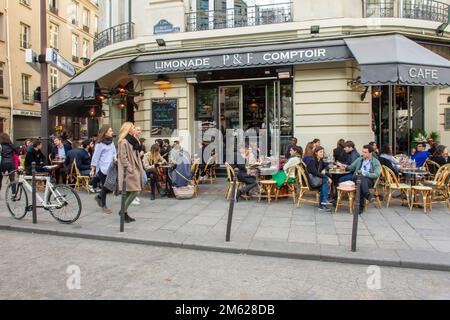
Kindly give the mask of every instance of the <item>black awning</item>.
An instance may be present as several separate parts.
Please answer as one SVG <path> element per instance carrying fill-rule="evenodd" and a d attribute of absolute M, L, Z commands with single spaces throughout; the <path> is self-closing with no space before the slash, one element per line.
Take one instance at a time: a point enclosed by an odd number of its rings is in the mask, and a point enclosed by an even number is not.
<path fill-rule="evenodd" d="M 188 72 L 253 67 L 300 64 L 303 63 L 314 63 L 330 61 L 342 61 L 354 58 L 343 40 L 331 40 L 329 41 L 319 41 L 313 42 L 258 46 L 235 48 L 196 51 L 176 53 L 171 53 L 141 56 L 130 64 L 130 70 L 132 75 L 148 75 L 165 73 Z"/>
<path fill-rule="evenodd" d="M 389 85 L 393 84 L 427 86 L 450 86 L 450 61 L 409 39 L 401 35 L 390 35 L 388 36 L 377 36 L 346 39 L 344 40 L 360 66 L 361 70 L 361 83 L 364 85 Z"/>
<path fill-rule="evenodd" d="M 87 69 L 70 80 L 62 87 L 53 93 L 49 98 L 49 112 L 55 115 L 64 115 L 68 116 L 73 115 L 78 115 L 84 111 L 79 108 L 89 110 L 92 106 L 100 104 L 96 99 L 96 86 L 98 81 L 136 58 L 135 56 L 132 56 L 98 61 L 91 65 Z"/>

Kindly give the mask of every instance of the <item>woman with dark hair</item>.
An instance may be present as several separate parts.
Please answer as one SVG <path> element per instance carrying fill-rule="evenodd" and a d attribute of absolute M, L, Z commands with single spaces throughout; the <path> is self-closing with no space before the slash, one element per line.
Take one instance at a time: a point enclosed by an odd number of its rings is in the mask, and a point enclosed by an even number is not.
<path fill-rule="evenodd" d="M 327 198 L 329 198 L 330 186 L 332 182 L 331 178 L 324 174 L 324 173 L 328 166 L 323 160 L 325 154 L 323 147 L 320 146 L 314 149 L 313 155 L 313 159 L 309 161 L 307 165 L 307 169 L 310 186 L 314 189 L 320 188 L 321 190 L 320 196 L 319 211 L 326 212 L 331 212 L 331 209 L 326 206 L 332 205 Z"/>
<path fill-rule="evenodd" d="M 107 194 L 111 192 L 104 186 L 109 169 L 111 165 L 117 158 L 117 152 L 115 146 L 113 142 L 113 132 L 112 128 L 108 125 L 103 125 L 99 132 L 97 139 L 97 143 L 95 149 L 91 162 L 91 169 L 90 176 L 93 177 L 97 176 L 99 180 L 103 184 L 100 194 L 95 197 L 96 202 L 102 209 L 103 213 L 110 214 L 113 212 L 106 206 L 106 198 Z"/>
<path fill-rule="evenodd" d="M 386 144 L 381 146 L 379 160 L 381 165 L 383 165 L 387 167 L 397 174 L 399 173 L 399 169 L 395 166 L 400 162 L 392 156 L 392 149 L 390 145 Z"/>
<path fill-rule="evenodd" d="M 344 149 L 345 145 L 345 140 L 343 139 L 339 139 L 337 143 L 337 147 L 333 150 L 333 154 L 334 160 L 343 163 L 345 163 L 347 159 L 347 155 Z"/>
<path fill-rule="evenodd" d="M 0 191 L 2 186 L 3 174 L 8 172 L 10 181 L 15 181 L 15 176 L 16 164 L 15 157 L 18 157 L 19 153 L 17 149 L 13 144 L 8 134 L 4 133 L 0 133 Z"/>
<path fill-rule="evenodd" d="M 435 149 L 435 150 L 434 154 L 429 159 L 435 162 L 441 166 L 446 164 L 450 163 L 450 158 L 448 155 L 448 150 L 446 146 L 444 145 L 438 145 Z"/>
<path fill-rule="evenodd" d="M 277 183 L 277 188 L 279 188 L 283 185 L 288 173 L 290 168 L 294 167 L 299 164 L 300 164 L 301 160 L 302 150 L 299 146 L 291 146 L 289 150 L 289 154 L 290 156 L 288 161 L 283 165 L 283 169 L 272 175 L 272 179 Z M 289 176 L 288 182 L 291 183 L 295 181 L 295 172 L 292 172 L 290 178 Z"/>
<path fill-rule="evenodd" d="M 303 160 L 306 165 L 313 159 L 314 149 L 314 143 L 312 142 L 310 142 L 306 145 L 303 157 Z"/>

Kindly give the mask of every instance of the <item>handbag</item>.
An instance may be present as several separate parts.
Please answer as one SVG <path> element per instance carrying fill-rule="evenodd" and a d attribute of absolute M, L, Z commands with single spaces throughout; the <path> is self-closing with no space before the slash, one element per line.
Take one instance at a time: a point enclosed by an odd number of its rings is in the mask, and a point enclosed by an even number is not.
<path fill-rule="evenodd" d="M 190 199 L 194 197 L 195 191 L 195 187 L 191 185 L 186 185 L 188 186 L 180 187 L 173 187 L 173 191 L 175 195 L 176 199 Z"/>
<path fill-rule="evenodd" d="M 310 173 L 308 173 L 309 178 L 310 182 L 310 187 L 313 188 L 317 188 L 321 186 L 322 184 L 322 178 L 315 176 Z"/>

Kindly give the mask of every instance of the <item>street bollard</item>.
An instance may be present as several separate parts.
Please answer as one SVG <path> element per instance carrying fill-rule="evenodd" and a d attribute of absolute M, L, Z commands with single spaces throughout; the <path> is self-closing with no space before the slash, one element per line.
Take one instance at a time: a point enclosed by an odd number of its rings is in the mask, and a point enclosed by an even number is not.
<path fill-rule="evenodd" d="M 353 211 L 353 223 L 352 234 L 351 251 L 354 252 L 356 251 L 357 233 L 358 225 L 359 211 L 361 207 L 361 201 L 365 201 L 361 199 L 360 185 L 361 187 L 361 172 L 359 171 L 357 172 L 356 189 L 356 196 L 355 196 L 358 207 L 354 210 Z"/>
<path fill-rule="evenodd" d="M 236 168 L 234 171 L 234 176 L 232 185 L 232 189 L 229 208 L 227 225 L 226 236 L 226 242 L 229 242 L 230 240 L 231 229 L 234 206 L 237 190 L 237 177 L 239 170 Z"/>
<path fill-rule="evenodd" d="M 37 224 L 37 217 L 36 192 L 37 192 L 36 187 L 36 163 L 34 162 L 32 162 L 32 222 L 33 224 Z"/>
<path fill-rule="evenodd" d="M 123 168 L 124 173 L 123 173 L 122 192 L 121 202 L 120 221 L 120 232 L 124 232 L 125 211 L 126 189 L 126 181 L 127 169 L 127 165 L 124 165 Z"/>

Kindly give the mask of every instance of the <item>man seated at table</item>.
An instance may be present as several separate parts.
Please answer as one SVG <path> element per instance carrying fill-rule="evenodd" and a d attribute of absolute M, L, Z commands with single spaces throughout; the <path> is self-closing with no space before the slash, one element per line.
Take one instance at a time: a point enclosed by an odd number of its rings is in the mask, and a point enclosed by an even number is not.
<path fill-rule="evenodd" d="M 245 145 L 240 147 L 240 153 L 237 158 L 237 164 L 234 166 L 239 169 L 237 177 L 239 182 L 243 182 L 247 185 L 243 188 L 239 189 L 236 196 L 236 201 L 239 201 L 240 197 L 247 194 L 252 190 L 259 186 L 256 177 L 257 171 L 256 166 L 260 164 L 256 159 L 254 155 L 251 151 L 248 145 Z"/>
<path fill-rule="evenodd" d="M 28 151 L 25 157 L 25 163 L 24 161 L 25 170 L 27 175 L 31 175 L 32 173 L 32 163 L 35 162 L 36 164 L 36 172 L 40 173 L 44 172 L 48 172 L 47 171 L 44 167 L 46 164 L 46 158 L 42 152 L 41 150 L 42 146 L 42 144 L 40 140 L 36 139 L 37 140 L 34 140 L 32 145 L 32 149 Z"/>
<path fill-rule="evenodd" d="M 351 179 L 348 179 L 349 175 L 343 177 L 338 181 L 340 182 L 352 180 L 356 183 L 357 177 L 357 173 L 361 170 L 361 187 L 360 185 L 361 199 L 367 199 L 371 202 L 375 201 L 374 200 L 374 195 L 370 193 L 370 189 L 374 186 L 376 180 L 380 176 L 381 172 L 381 165 L 379 161 L 373 156 L 373 148 L 369 145 L 364 145 L 362 152 L 362 156 L 356 159 L 351 165 L 347 165 L 341 164 L 339 166 L 353 173 Z M 365 204 L 364 200 L 360 204 L 359 213 L 361 214 L 364 210 Z M 341 181 L 344 177 L 346 180 Z"/>
<path fill-rule="evenodd" d="M 291 154 L 291 149 L 295 147 L 299 148 L 299 152 L 297 153 L 301 156 L 299 157 L 303 157 L 303 149 L 299 146 L 297 146 L 298 141 L 297 138 L 293 137 L 292 137 L 290 141 L 290 143 L 286 151 L 285 156 L 286 159 L 290 159 L 292 155 Z"/>
<path fill-rule="evenodd" d="M 412 160 L 415 160 L 416 164 L 417 167 L 421 167 L 425 164 L 426 160 L 432 155 L 427 151 L 425 149 L 425 143 L 423 142 L 419 142 L 416 147 L 416 151 L 417 150 L 411 157 Z"/>
<path fill-rule="evenodd" d="M 74 160 L 76 161 L 76 165 L 82 177 L 83 176 L 89 176 L 91 167 L 91 159 L 89 154 L 86 149 L 90 142 L 88 139 L 83 142 L 79 140 L 75 140 L 72 145 L 73 149 L 67 152 L 67 156 L 65 160 L 65 164 L 69 171 L 71 170 Z M 75 172 L 72 173 L 75 174 Z"/>
<path fill-rule="evenodd" d="M 349 165 L 353 163 L 356 159 L 360 157 L 360 155 L 355 148 L 355 145 L 353 141 L 346 141 L 344 147 L 347 157 L 347 161 L 344 162 L 345 165 Z"/>
<path fill-rule="evenodd" d="M 65 161 L 67 157 L 68 152 L 70 151 L 72 147 L 68 144 L 67 143 L 63 143 L 63 141 L 61 137 L 55 137 L 53 141 L 54 145 L 52 149 L 50 157 L 52 161 L 53 162 L 58 159 L 61 161 Z M 57 169 L 56 174 L 56 178 L 60 178 L 62 179 L 62 183 L 66 183 L 67 170 L 64 165 L 64 162 L 58 164 L 61 166 Z M 59 180 L 55 182 L 59 183 Z"/>

